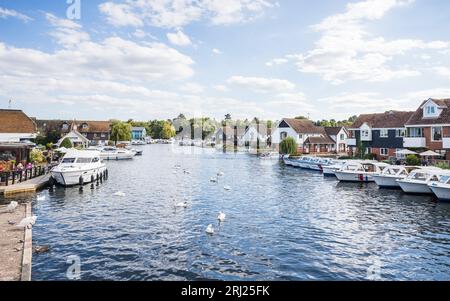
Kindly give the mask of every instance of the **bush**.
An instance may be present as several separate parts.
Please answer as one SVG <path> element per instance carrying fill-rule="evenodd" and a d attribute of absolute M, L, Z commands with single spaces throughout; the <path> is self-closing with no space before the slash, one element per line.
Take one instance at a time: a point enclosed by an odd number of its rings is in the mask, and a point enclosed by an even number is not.
<path fill-rule="evenodd" d="M 46 162 L 46 160 L 43 154 L 43 152 L 37 149 L 33 149 L 30 154 L 30 156 L 31 162 L 37 164 Z"/>
<path fill-rule="evenodd" d="M 415 155 L 409 155 L 406 157 L 406 161 L 407 165 L 412 166 L 419 166 L 421 163 L 420 159 Z"/>
<path fill-rule="evenodd" d="M 443 162 L 438 162 L 440 163 L 435 164 L 435 166 L 442 169 L 449 170 L 450 168 L 450 167 L 447 163 Z"/>
<path fill-rule="evenodd" d="M 72 148 L 73 146 L 72 142 L 69 140 L 71 139 L 65 138 L 61 143 L 59 147 Z"/>
<path fill-rule="evenodd" d="M 372 153 L 370 154 L 368 154 L 364 155 L 363 159 L 368 160 L 375 160 L 377 157 L 377 155 Z"/>
<path fill-rule="evenodd" d="M 293 138 L 292 137 L 288 137 L 280 143 L 280 150 L 281 154 L 297 155 L 297 144 Z"/>

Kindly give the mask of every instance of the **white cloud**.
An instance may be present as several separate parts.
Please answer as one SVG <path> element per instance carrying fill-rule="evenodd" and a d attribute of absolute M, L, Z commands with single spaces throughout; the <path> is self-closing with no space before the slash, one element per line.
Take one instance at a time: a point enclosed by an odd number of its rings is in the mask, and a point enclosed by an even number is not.
<path fill-rule="evenodd" d="M 213 86 L 214 89 L 220 92 L 227 92 L 229 90 L 227 86 L 223 85 L 217 85 Z"/>
<path fill-rule="evenodd" d="M 226 25 L 250 21 L 262 15 L 266 9 L 276 7 L 278 3 L 273 3 L 272 0 L 228 0 L 225 6 L 222 0 L 144 0 L 132 1 L 126 0 L 119 3 L 105 2 L 99 6 L 100 11 L 106 15 L 108 22 L 116 26 L 131 26 L 140 27 L 147 24 L 159 27 L 170 28 L 179 28 L 196 21 L 205 19 L 216 25 Z"/>
<path fill-rule="evenodd" d="M 261 92 L 265 93 L 270 92 L 282 92 L 292 90 L 295 88 L 295 84 L 287 80 L 270 78 L 254 77 L 233 76 L 227 80 L 227 83 L 234 85 L 257 92 Z"/>
<path fill-rule="evenodd" d="M 222 51 L 217 48 L 213 48 L 212 51 L 213 53 L 219 55 L 217 54 L 222 54 Z"/>
<path fill-rule="evenodd" d="M 27 16 L 14 10 L 4 8 L 0 7 L 0 18 L 5 19 L 10 18 L 8 17 L 16 18 L 26 23 L 33 20 L 33 19 Z"/>
<path fill-rule="evenodd" d="M 271 67 L 277 65 L 281 65 L 289 62 L 289 59 L 285 58 L 276 58 L 266 63 L 266 66 Z"/>
<path fill-rule="evenodd" d="M 203 93 L 205 89 L 204 88 L 202 85 L 195 83 L 188 83 L 181 86 L 180 89 L 182 91 L 193 94 L 199 94 Z"/>
<path fill-rule="evenodd" d="M 369 0 L 360 2 L 348 4 L 345 13 L 330 16 L 317 25 L 312 26 L 313 30 L 321 34 L 320 38 L 315 44 L 315 48 L 305 53 L 290 55 L 285 57 L 294 61 L 299 71 L 305 73 L 318 74 L 325 80 L 337 85 L 350 80 L 361 80 L 371 82 L 380 82 L 400 78 L 417 76 L 422 73 L 414 67 L 394 64 L 396 56 L 404 55 L 412 50 L 442 50 L 450 47 L 449 42 L 439 41 L 426 42 L 421 40 L 401 39 L 388 41 L 381 37 L 373 37 L 367 29 L 367 24 L 371 21 L 379 20 L 392 9 L 410 4 L 413 0 Z M 267 65 L 274 65 L 274 60 Z"/>
<path fill-rule="evenodd" d="M 406 98 L 413 101 L 418 101 L 418 102 L 431 98 L 435 98 L 439 99 L 444 98 L 450 98 L 450 88 L 433 88 L 435 89 L 420 90 L 407 93 Z"/>
<path fill-rule="evenodd" d="M 450 77 L 450 68 L 443 66 L 439 66 L 441 67 L 434 67 L 433 69 L 434 73 L 435 71 L 438 75 L 446 77 Z"/>
<path fill-rule="evenodd" d="M 57 43 L 65 47 L 70 47 L 90 40 L 90 36 L 86 32 L 82 31 L 82 26 L 79 24 L 71 20 L 58 18 L 50 13 L 46 13 L 46 19 L 55 29 L 49 33 L 51 36 L 56 39 Z"/>
<path fill-rule="evenodd" d="M 168 39 L 171 44 L 178 46 L 185 46 L 192 45 L 192 43 L 189 37 L 181 31 L 179 30 L 175 33 L 168 33 L 167 36 Z"/>

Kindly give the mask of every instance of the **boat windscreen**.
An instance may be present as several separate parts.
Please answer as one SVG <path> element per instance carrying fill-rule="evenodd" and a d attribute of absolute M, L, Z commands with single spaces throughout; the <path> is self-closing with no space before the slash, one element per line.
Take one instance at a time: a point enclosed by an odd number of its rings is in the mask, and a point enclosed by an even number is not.
<path fill-rule="evenodd" d="M 74 158 L 63 158 L 62 163 L 74 163 L 76 159 Z"/>
<path fill-rule="evenodd" d="M 86 163 L 90 163 L 92 159 L 93 158 L 77 158 L 76 163 L 82 163 L 80 164 Z"/>

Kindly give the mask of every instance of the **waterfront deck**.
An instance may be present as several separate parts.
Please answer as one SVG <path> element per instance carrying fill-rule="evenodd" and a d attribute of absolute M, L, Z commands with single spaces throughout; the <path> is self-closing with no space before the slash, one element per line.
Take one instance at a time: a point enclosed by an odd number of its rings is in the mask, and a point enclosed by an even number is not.
<path fill-rule="evenodd" d="M 7 205 L 0 205 L 0 281 L 24 281 L 31 280 L 31 258 L 32 252 L 31 229 L 19 229 L 9 223 L 10 222 L 19 223 L 25 216 L 31 216 L 31 204 L 22 204 L 12 213 L 4 212 Z"/>
<path fill-rule="evenodd" d="M 32 193 L 44 187 L 48 183 L 50 176 L 50 174 L 45 174 L 47 175 L 40 176 L 29 180 L 25 182 L 19 183 L 12 185 L 4 186 L 0 186 L 0 195 L 8 196 L 20 193 Z"/>

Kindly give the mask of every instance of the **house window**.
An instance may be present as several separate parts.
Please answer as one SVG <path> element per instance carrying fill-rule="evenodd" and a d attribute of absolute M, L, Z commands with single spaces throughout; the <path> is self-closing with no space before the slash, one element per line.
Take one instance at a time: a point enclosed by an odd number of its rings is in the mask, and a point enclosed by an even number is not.
<path fill-rule="evenodd" d="M 345 139 L 345 135 L 343 134 L 340 135 L 340 140 L 344 140 Z"/>
<path fill-rule="evenodd" d="M 397 129 L 396 132 L 396 137 L 405 137 L 406 135 L 406 130 L 404 129 Z"/>
<path fill-rule="evenodd" d="M 83 124 L 82 125 L 82 129 L 87 129 L 88 127 L 89 126 L 85 123 Z"/>
<path fill-rule="evenodd" d="M 299 134 L 299 139 L 303 139 L 303 135 L 301 134 Z"/>
<path fill-rule="evenodd" d="M 371 154 L 372 152 L 372 148 L 371 147 L 367 147 L 365 150 L 365 154 Z"/>
<path fill-rule="evenodd" d="M 384 156 L 388 156 L 388 152 L 389 153 L 387 148 L 381 148 L 380 151 L 380 155 Z"/>
<path fill-rule="evenodd" d="M 280 135 L 280 139 L 281 141 L 287 138 L 287 132 L 281 132 Z"/>
<path fill-rule="evenodd" d="M 430 106 L 432 105 L 426 107 L 426 111 L 427 115 L 435 115 L 436 112 L 435 107 L 436 106 Z"/>
<path fill-rule="evenodd" d="M 408 135 L 406 136 L 413 138 L 419 138 L 424 137 L 423 134 L 423 129 L 421 128 L 408 128 L 407 133 L 408 131 Z"/>
<path fill-rule="evenodd" d="M 101 135 L 102 139 L 103 138 L 106 136 L 103 132 Z"/>
<path fill-rule="evenodd" d="M 432 127 L 432 140 L 435 141 L 441 141 L 442 139 L 442 127 Z"/>
<path fill-rule="evenodd" d="M 380 137 L 383 138 L 387 138 L 388 136 L 388 130 L 386 129 L 381 129 L 380 132 Z"/>
<path fill-rule="evenodd" d="M 369 136 L 369 131 L 367 130 L 362 130 L 361 133 L 361 137 L 366 138 L 370 137 Z"/>

